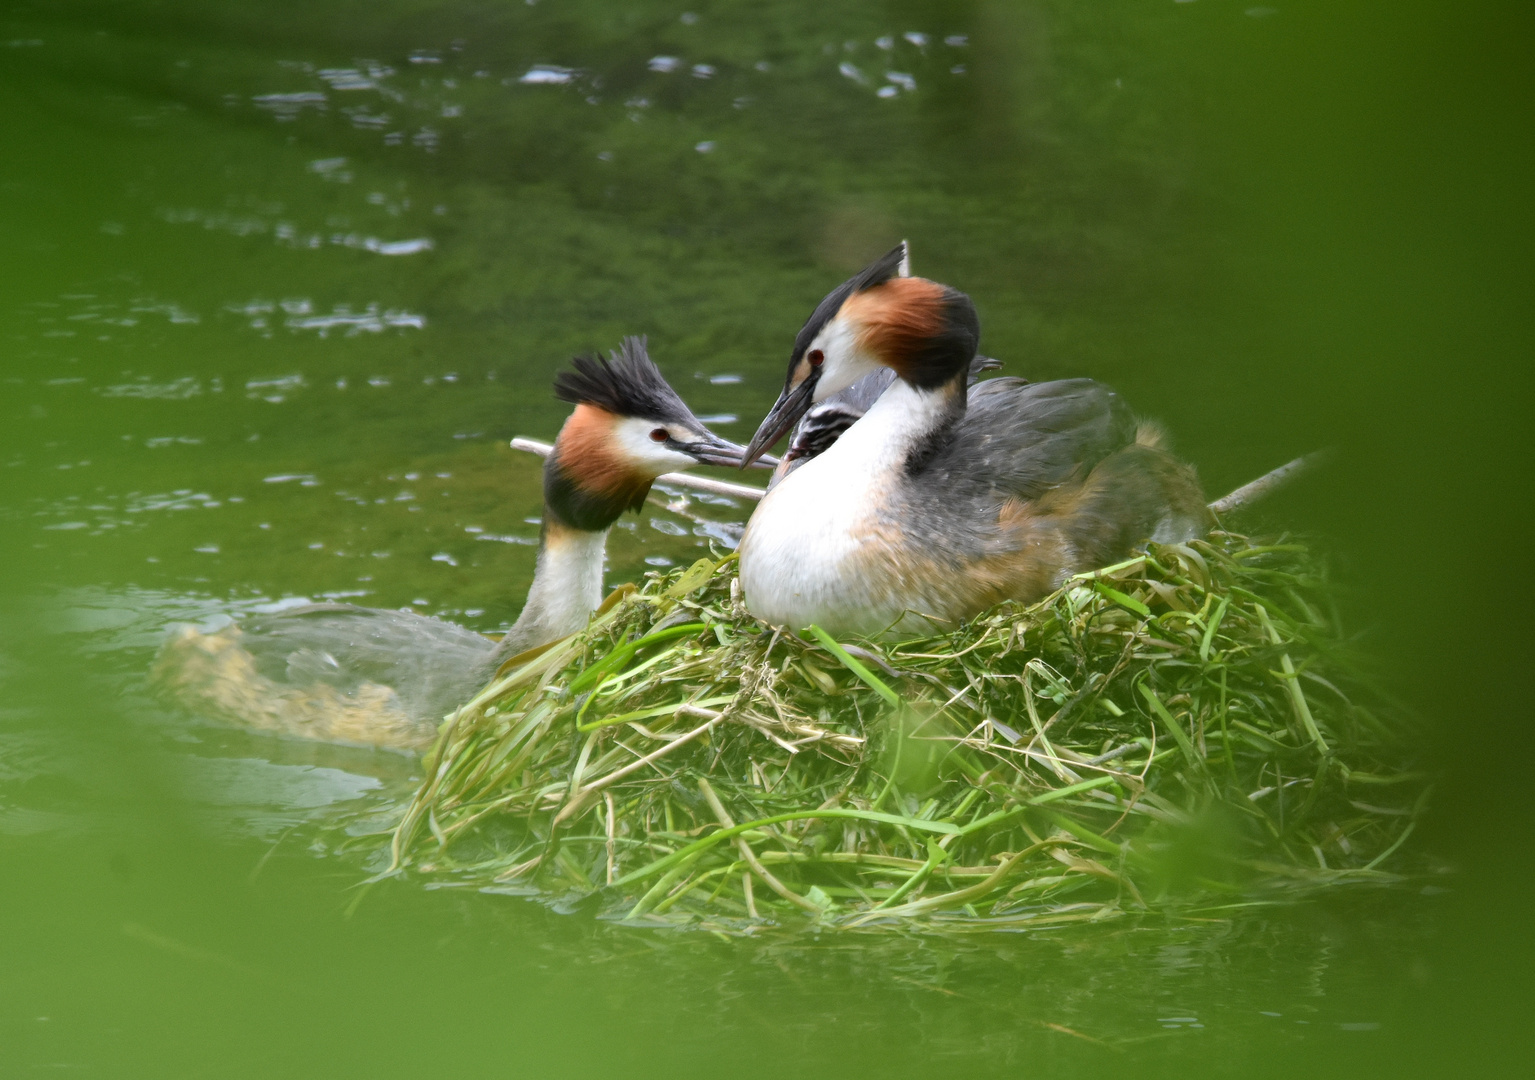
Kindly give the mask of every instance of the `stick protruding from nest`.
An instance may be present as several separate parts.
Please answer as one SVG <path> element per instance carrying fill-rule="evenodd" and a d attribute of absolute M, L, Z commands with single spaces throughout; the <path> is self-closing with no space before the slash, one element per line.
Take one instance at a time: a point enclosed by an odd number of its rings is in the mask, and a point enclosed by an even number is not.
<path fill-rule="evenodd" d="M 1217 515 L 1227 514 L 1244 509 L 1280 489 L 1325 461 L 1328 455 L 1328 451 L 1314 451 L 1278 467 L 1209 504 L 1209 509 Z"/>
<path fill-rule="evenodd" d="M 1245 508 L 1278 490 L 1325 460 L 1327 451 L 1317 451 L 1295 459 L 1209 503 L 1209 509 L 1217 515 L 1228 514 Z M 765 489 L 681 473 L 668 473 L 657 478 L 657 482 L 719 495 L 760 501 L 766 493 Z M 524 437 L 516 437 L 510 443 L 512 448 L 546 457 L 553 450 L 550 444 Z M 1162 440 L 1161 430 L 1153 425 L 1144 425 L 1138 439 L 1148 445 L 1156 445 Z"/>

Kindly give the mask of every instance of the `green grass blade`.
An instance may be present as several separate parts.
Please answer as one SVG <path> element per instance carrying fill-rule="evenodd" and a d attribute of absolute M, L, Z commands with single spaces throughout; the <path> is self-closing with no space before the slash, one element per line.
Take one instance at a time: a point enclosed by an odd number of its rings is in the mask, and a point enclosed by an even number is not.
<path fill-rule="evenodd" d="M 1147 683 L 1142 682 L 1139 687 L 1141 693 L 1158 718 L 1160 718 L 1191 765 L 1197 765 L 1202 763 L 1188 735 Z"/>
<path fill-rule="evenodd" d="M 873 689 L 892 707 L 898 707 L 902 704 L 899 695 L 858 660 L 849 653 L 825 631 L 817 625 L 811 624 L 808 629 L 814 635 L 824 648 L 839 660 L 848 670 Z"/>
<path fill-rule="evenodd" d="M 752 830 L 796 820 L 831 819 L 848 819 L 865 820 L 903 826 L 914 830 L 945 834 L 960 833 L 960 827 L 948 822 L 931 821 L 878 812 L 841 808 L 824 809 L 784 813 L 723 829 L 695 841 L 677 851 L 618 878 L 613 885 L 620 886 L 642 879 L 702 853 L 722 841 Z"/>
<path fill-rule="evenodd" d="M 1151 612 L 1148 606 L 1139 600 L 1109 586 L 1102 581 L 1095 579 L 1092 584 L 1095 590 L 1114 603 L 1142 617 L 1150 617 Z"/>
<path fill-rule="evenodd" d="M 701 631 L 707 628 L 704 623 L 689 623 L 667 628 L 648 635 L 620 647 L 571 682 L 570 693 L 579 693 L 609 672 L 619 669 L 638 651 L 651 645 Z"/>

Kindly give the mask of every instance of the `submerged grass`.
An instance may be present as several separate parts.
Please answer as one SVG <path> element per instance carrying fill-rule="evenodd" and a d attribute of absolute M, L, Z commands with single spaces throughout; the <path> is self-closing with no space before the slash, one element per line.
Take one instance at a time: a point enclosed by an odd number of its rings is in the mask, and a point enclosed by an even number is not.
<path fill-rule="evenodd" d="M 952 634 L 874 642 L 839 640 L 814 625 L 802 636 L 769 629 L 744 611 L 730 556 L 661 575 L 613 595 L 582 633 L 514 661 L 447 721 L 392 842 L 393 868 L 452 874 L 492 888 L 545 891 L 632 920 L 739 928 L 759 919 L 864 926 L 937 919 L 957 928 L 1098 920 L 1128 911 L 1252 901 L 1254 889 L 1394 879 L 1384 868 L 1410 831 L 1427 786 L 1411 768 L 1407 721 L 1352 668 L 1320 562 L 1303 546 L 1218 533 L 1207 541 L 1159 546 L 1114 567 L 1076 577 L 1035 605 L 1003 604 Z"/>

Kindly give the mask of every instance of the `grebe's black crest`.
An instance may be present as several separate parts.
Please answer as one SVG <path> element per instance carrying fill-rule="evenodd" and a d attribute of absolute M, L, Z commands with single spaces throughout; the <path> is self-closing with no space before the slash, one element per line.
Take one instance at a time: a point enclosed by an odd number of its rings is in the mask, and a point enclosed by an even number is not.
<path fill-rule="evenodd" d="M 674 421 L 699 426 L 691 411 L 667 382 L 648 355 L 646 337 L 629 335 L 606 359 L 596 354 L 574 357 L 572 370 L 563 371 L 555 378 L 555 397 L 569 403 L 594 405 L 618 416 L 633 417 L 665 422 Z"/>
<path fill-rule="evenodd" d="M 826 296 L 816 308 L 797 336 L 790 360 L 791 369 L 803 356 L 817 335 L 838 312 L 849 296 L 884 283 L 895 277 L 906 276 L 909 270 L 909 254 L 907 241 L 903 241 Z"/>
<path fill-rule="evenodd" d="M 564 425 L 544 468 L 545 519 L 587 533 L 604 531 L 627 510 L 639 511 L 656 477 L 695 464 L 739 466 L 744 449 L 713 434 L 698 420 L 649 359 L 643 337 L 628 337 L 606 360 L 596 355 L 574 358 L 572 369 L 560 372 L 555 381 L 555 396 L 577 406 Z"/>

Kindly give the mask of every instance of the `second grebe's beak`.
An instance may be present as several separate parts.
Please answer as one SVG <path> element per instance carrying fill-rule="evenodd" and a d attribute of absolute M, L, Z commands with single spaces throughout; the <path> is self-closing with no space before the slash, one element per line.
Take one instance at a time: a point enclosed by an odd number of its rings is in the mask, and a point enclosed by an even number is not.
<path fill-rule="evenodd" d="M 746 449 L 737 444 L 725 440 L 704 429 L 692 433 L 694 437 L 688 440 L 668 439 L 669 448 L 692 457 L 701 464 L 744 468 Z M 760 462 L 761 467 L 770 468 L 775 467 L 777 463 L 775 458 L 772 463 Z"/>
<path fill-rule="evenodd" d="M 746 449 L 741 464 L 742 469 L 764 458 L 764 452 L 795 425 L 813 405 L 819 369 L 812 367 L 803 379 L 795 386 L 785 389 L 762 423 Z"/>

